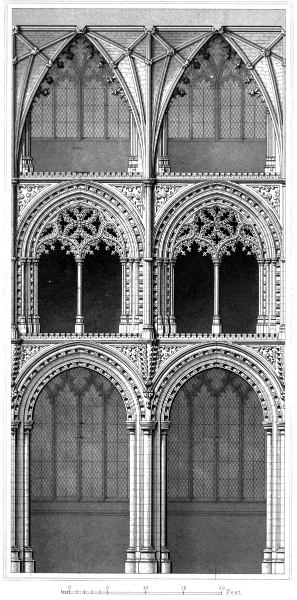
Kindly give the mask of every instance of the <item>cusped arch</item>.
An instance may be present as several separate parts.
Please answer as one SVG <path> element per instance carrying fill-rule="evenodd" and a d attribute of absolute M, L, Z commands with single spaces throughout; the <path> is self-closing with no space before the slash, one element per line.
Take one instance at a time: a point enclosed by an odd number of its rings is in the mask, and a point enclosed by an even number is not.
<path fill-rule="evenodd" d="M 223 343 L 210 344 L 196 348 L 186 348 L 176 353 L 165 362 L 158 374 L 155 381 L 156 398 L 153 411 L 157 420 L 165 421 L 170 420 L 170 411 L 172 403 L 177 393 L 184 383 L 197 374 L 207 369 L 218 367 L 231 371 L 246 380 L 256 393 L 262 408 L 263 416 L 263 422 L 268 424 L 284 422 L 283 384 L 277 374 L 272 371 L 270 363 L 255 352 L 239 346 L 231 347 Z"/>
<path fill-rule="evenodd" d="M 143 126 L 132 94 L 127 83 L 117 67 L 107 52 L 101 45 L 94 35 L 90 35 L 86 29 L 82 30 L 75 28 L 74 32 L 63 39 L 56 50 L 51 57 L 51 60 L 46 63 L 42 63 L 42 67 L 32 86 L 24 102 L 21 103 L 21 112 L 17 116 L 17 125 L 15 149 L 15 160 L 17 161 L 18 154 L 23 130 L 27 116 L 37 91 L 44 78 L 59 56 L 68 45 L 75 39 L 77 35 L 82 36 L 101 54 L 106 61 L 112 74 L 114 75 L 124 91 L 135 120 L 136 126 L 139 134 L 140 142 L 143 149 Z M 25 87 L 28 88 L 30 73 Z"/>
<path fill-rule="evenodd" d="M 139 215 L 127 205 L 128 201 L 115 192 L 105 188 L 101 185 L 93 183 L 67 183 L 46 189 L 28 204 L 20 220 L 17 237 L 17 251 L 19 257 L 36 257 L 41 234 L 60 213 L 68 209 L 73 209 L 79 205 L 87 209 L 100 212 L 105 222 L 114 228 L 118 242 L 118 249 L 122 248 L 122 256 L 133 258 L 140 258 L 143 247 L 143 227 Z"/>
<path fill-rule="evenodd" d="M 196 56 L 210 40 L 219 34 L 223 40 L 225 40 L 238 55 L 245 65 L 250 71 L 265 101 L 267 108 L 270 113 L 280 152 L 282 148 L 282 130 L 281 115 L 277 115 L 275 108 L 262 80 L 255 68 L 251 64 L 249 59 L 244 51 L 232 36 L 222 30 L 220 32 L 214 27 L 214 31 L 203 36 L 177 72 L 171 82 L 163 98 L 159 109 L 155 127 L 154 144 L 154 152 L 155 152 L 162 122 L 174 90 L 181 79 L 184 73 Z M 278 91 L 276 83 L 274 83 L 274 91 L 277 98 L 278 96 Z"/>
<path fill-rule="evenodd" d="M 13 396 L 12 407 L 12 419 L 24 422 L 32 420 L 35 403 L 41 391 L 47 382 L 60 373 L 74 367 L 84 367 L 100 373 L 113 383 L 120 394 L 125 405 L 127 420 L 132 421 L 139 420 L 143 417 L 145 409 L 143 399 L 141 382 L 137 373 L 126 357 L 115 350 L 102 346 L 92 347 L 87 344 L 71 344 L 59 348 L 55 347 L 49 348 L 38 354 L 28 361 L 15 380 Z"/>
<path fill-rule="evenodd" d="M 158 214 L 155 230 L 155 250 L 156 256 L 164 258 L 173 257 L 174 240 L 179 232 L 189 223 L 201 209 L 217 207 L 228 210 L 238 215 L 240 220 L 254 231 L 254 236 L 259 248 L 258 258 L 275 260 L 279 258 L 281 253 L 281 226 L 275 214 L 264 203 L 257 194 L 237 184 L 231 183 L 213 182 L 194 185 L 191 189 L 184 189 L 166 202 Z"/>

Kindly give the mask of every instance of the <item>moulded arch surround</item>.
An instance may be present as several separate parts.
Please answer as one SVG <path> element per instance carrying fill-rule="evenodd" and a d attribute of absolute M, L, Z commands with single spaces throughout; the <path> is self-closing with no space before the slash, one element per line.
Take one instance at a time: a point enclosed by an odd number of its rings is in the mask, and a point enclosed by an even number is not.
<path fill-rule="evenodd" d="M 261 201 L 259 197 L 237 184 L 212 182 L 207 184 L 198 184 L 190 188 L 183 189 L 180 193 L 174 195 L 159 212 L 157 216 L 155 231 L 155 249 L 158 256 L 166 258 L 169 251 L 171 239 L 176 231 L 182 224 L 187 215 L 192 215 L 194 210 L 207 207 L 207 205 L 216 203 L 216 199 L 222 199 L 223 204 L 236 212 L 242 212 L 260 236 L 262 243 L 262 249 L 266 259 L 277 259 L 281 249 L 281 226 L 275 215 Z"/>
<path fill-rule="evenodd" d="M 44 351 L 33 356 L 21 370 L 14 384 L 17 393 L 12 408 L 14 420 L 31 421 L 35 403 L 40 392 L 46 383 L 59 373 L 71 368 L 80 366 L 99 372 L 112 382 L 120 393 L 126 408 L 127 420 L 140 420 L 144 413 L 144 405 L 142 397 L 142 387 L 140 377 L 125 357 L 114 349 L 99 345 L 95 348 L 83 343 L 74 343 L 61 347 L 56 346 L 48 348 Z"/>
<path fill-rule="evenodd" d="M 123 237 L 127 248 L 127 253 L 130 258 L 139 258 L 143 243 L 143 226 L 139 217 L 123 199 L 101 186 L 94 184 L 77 184 L 73 183 L 70 185 L 60 184 L 56 187 L 47 189 L 41 194 L 39 194 L 37 200 L 33 199 L 29 204 L 26 211 L 22 216 L 18 229 L 17 240 L 18 254 L 24 257 L 28 257 L 32 255 L 36 241 L 36 237 L 47 221 L 52 218 L 61 210 L 79 203 L 91 207 L 98 208 L 105 211 L 111 215 Z M 116 204 L 122 205 L 122 211 L 116 210 Z"/>
<path fill-rule="evenodd" d="M 256 392 L 263 411 L 263 421 L 267 423 L 281 423 L 284 418 L 283 395 L 283 388 L 280 380 L 277 375 L 272 372 L 270 363 L 260 355 L 241 346 L 229 345 L 222 343 L 206 344 L 198 348 L 187 347 L 176 353 L 165 361 L 154 382 L 156 397 L 154 409 L 156 420 L 166 421 L 170 419 L 170 407 L 177 392 L 186 381 L 199 372 L 215 367 L 223 368 L 232 371 L 245 379 Z"/>
<path fill-rule="evenodd" d="M 196 47 L 189 56 L 186 62 L 187 64 L 183 65 L 175 76 L 167 91 L 161 107 L 159 109 L 159 113 L 155 127 L 154 144 L 154 152 L 156 151 L 157 143 L 161 125 L 171 97 L 173 92 L 183 73 L 195 56 L 213 36 L 217 35 L 217 31 L 214 32 L 205 36 Z M 265 100 L 266 105 L 272 118 L 273 126 L 276 133 L 277 142 L 281 153 L 282 145 L 282 138 L 281 125 L 278 121 L 276 113 L 269 96 L 261 79 L 255 69 L 253 69 L 253 75 L 258 86 Z M 250 62 L 245 53 L 234 41 L 232 37 L 222 32 L 220 34 L 235 51 L 243 61 L 246 66 L 248 66 Z M 279 92 L 274 88 L 275 95 Z"/>
<path fill-rule="evenodd" d="M 29 110 L 39 86 L 52 65 L 44 66 L 35 82 L 24 106 L 23 99 L 25 98 L 21 98 L 21 113 L 18 117 L 18 121 L 19 125 L 17 125 L 15 149 L 15 160 L 17 160 L 21 138 L 22 133 Z M 123 77 L 119 73 L 116 67 L 112 67 L 112 59 L 107 53 L 93 38 L 88 35 L 82 34 L 102 55 L 105 58 L 124 90 L 136 122 L 138 132 L 141 132 L 141 127 L 138 112 L 128 86 Z M 74 39 L 78 31 L 74 31 L 67 39 L 62 42 L 51 58 L 51 64 L 56 60 L 66 46 Z M 143 135 L 140 135 L 140 140 L 143 148 Z M 29 76 L 25 84 L 26 90 L 29 79 Z"/>

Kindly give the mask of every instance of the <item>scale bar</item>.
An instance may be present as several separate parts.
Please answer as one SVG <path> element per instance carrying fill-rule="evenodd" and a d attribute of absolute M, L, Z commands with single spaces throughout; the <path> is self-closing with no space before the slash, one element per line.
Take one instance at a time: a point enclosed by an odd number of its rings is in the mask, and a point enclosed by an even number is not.
<path fill-rule="evenodd" d="M 221 596 L 223 591 L 207 592 L 198 592 L 184 591 L 176 592 L 178 591 L 167 592 L 151 591 L 147 590 L 141 591 L 120 591 L 98 590 L 71 590 L 61 590 L 61 594 L 70 595 L 74 594 L 77 595 L 104 595 L 108 596 L 115 595 L 127 595 L 131 596 L 136 595 L 142 595 L 146 596 L 151 595 L 158 595 L 181 596 Z"/>

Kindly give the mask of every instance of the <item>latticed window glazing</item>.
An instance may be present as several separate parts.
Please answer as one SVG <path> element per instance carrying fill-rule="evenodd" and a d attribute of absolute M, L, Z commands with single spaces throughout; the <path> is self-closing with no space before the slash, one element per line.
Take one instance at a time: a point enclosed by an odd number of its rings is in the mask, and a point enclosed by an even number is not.
<path fill-rule="evenodd" d="M 54 133 L 53 128 L 53 95 L 49 94 L 48 96 L 40 96 L 33 104 L 31 112 L 31 134 L 33 138 L 49 138 L 53 137 Z"/>
<path fill-rule="evenodd" d="M 106 378 L 88 369 L 79 367 L 71 369 L 55 377 L 47 384 L 38 397 L 34 411 L 34 425 L 31 436 L 31 451 L 30 466 L 31 494 L 33 499 L 50 499 L 78 501 L 102 501 L 107 499 L 124 500 L 128 498 L 128 445 L 125 408 L 117 390 Z"/>
<path fill-rule="evenodd" d="M 60 137 L 64 138 L 69 137 L 77 137 L 78 105 L 78 86 L 73 80 L 64 78 L 64 80 L 60 81 L 55 90 L 56 94 L 56 104 L 55 109 L 56 115 L 55 122 L 56 132 L 55 130 L 56 137 Z"/>
<path fill-rule="evenodd" d="M 84 78 L 60 77 L 53 85 L 48 86 L 48 95 L 35 98 L 31 111 L 31 132 L 33 138 L 68 138 L 129 139 L 130 115 L 128 102 L 124 102 L 123 98 L 115 94 L 105 81 L 98 77 Z"/>
<path fill-rule="evenodd" d="M 105 111 L 105 88 L 102 84 L 102 82 L 96 79 L 92 79 L 84 81 L 83 94 L 83 133 L 84 137 L 99 137 L 97 138 L 105 137 L 105 121 L 104 117 Z"/>
<path fill-rule="evenodd" d="M 227 139 L 242 138 L 242 87 L 239 81 L 232 78 L 228 78 L 222 82 L 221 91 L 221 98 L 220 107 L 221 117 L 220 121 L 221 125 L 221 138 Z"/>
<path fill-rule="evenodd" d="M 265 138 L 266 134 L 266 109 L 265 104 L 260 98 L 255 95 L 251 95 L 250 91 L 246 87 L 245 92 L 245 104 L 244 127 L 244 137 L 248 139 L 249 138 Z"/>
<path fill-rule="evenodd" d="M 107 138 L 115 138 L 124 139 L 129 137 L 129 108 L 127 103 L 123 103 L 122 99 L 114 94 L 113 94 L 111 89 L 107 87 Z"/>
<path fill-rule="evenodd" d="M 215 103 L 214 88 L 210 80 L 199 79 L 193 88 L 192 93 L 192 100 L 193 104 L 192 113 L 192 117 L 193 121 L 192 126 L 192 132 L 193 138 L 215 138 Z"/>
<path fill-rule="evenodd" d="M 265 496 L 265 460 L 264 433 L 262 423 L 262 412 L 256 394 L 245 381 L 235 374 L 217 368 L 213 368 L 189 380 L 178 393 L 171 408 L 171 424 L 168 435 L 168 499 L 195 501 L 237 501 L 248 500 L 252 501 L 263 500 Z"/>
<path fill-rule="evenodd" d="M 182 138 L 188 139 L 190 136 L 190 99 L 188 94 L 183 96 L 178 96 L 173 100 L 168 113 L 168 134 L 170 138 Z"/>

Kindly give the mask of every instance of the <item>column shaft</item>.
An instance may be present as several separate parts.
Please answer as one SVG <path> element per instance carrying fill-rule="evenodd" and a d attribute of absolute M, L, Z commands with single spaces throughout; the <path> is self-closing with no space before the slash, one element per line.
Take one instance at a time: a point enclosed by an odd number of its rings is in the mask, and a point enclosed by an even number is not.
<path fill-rule="evenodd" d="M 34 572 L 34 563 L 32 550 L 30 546 L 30 477 L 29 473 L 30 469 L 30 435 L 33 424 L 33 422 L 25 422 L 24 439 L 24 540 L 23 563 L 23 572 L 28 573 Z"/>
<path fill-rule="evenodd" d="M 20 568 L 19 549 L 16 544 L 16 440 L 17 430 L 19 423 L 18 421 L 12 423 L 11 434 L 11 573 L 20 573 Z"/>
<path fill-rule="evenodd" d="M 83 302 L 82 293 L 83 295 L 82 287 L 83 283 L 82 279 L 83 275 L 83 259 L 76 259 L 77 267 L 77 312 L 75 326 L 75 333 L 81 335 L 84 333 L 84 327 L 83 306 Z"/>
<path fill-rule="evenodd" d="M 136 446 L 135 423 L 127 420 L 127 426 L 129 433 L 129 547 L 127 550 L 127 556 L 125 566 L 125 573 L 135 573 L 136 571 L 135 553 L 136 547 L 136 527 L 137 523 L 136 506 L 137 499 L 136 478 Z"/>
<path fill-rule="evenodd" d="M 33 334 L 36 334 L 35 335 L 40 333 L 39 315 L 38 298 L 38 259 L 34 259 L 33 262 Z"/>
<path fill-rule="evenodd" d="M 141 557 L 139 563 L 139 573 L 156 573 L 157 569 L 157 565 L 155 551 L 152 545 L 152 463 L 152 436 L 156 423 L 149 421 L 139 423 L 143 432 L 143 483 L 142 498 L 143 502 L 142 509 L 142 540 Z"/>
<path fill-rule="evenodd" d="M 263 553 L 262 573 L 271 573 L 272 543 L 272 430 L 271 425 L 265 425 L 264 428 L 265 432 L 266 452 L 266 546 Z"/>
<path fill-rule="evenodd" d="M 161 567 L 160 569 L 161 573 L 171 573 L 171 562 L 169 559 L 169 551 L 167 547 L 167 433 L 170 423 L 169 421 L 161 423 L 161 537 L 161 550 L 160 555 Z"/>
<path fill-rule="evenodd" d="M 220 334 L 222 330 L 221 323 L 221 321 L 219 311 L 219 262 L 215 260 L 214 265 L 214 313 L 212 327 L 212 333 L 216 334 Z"/>

